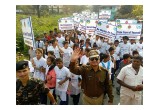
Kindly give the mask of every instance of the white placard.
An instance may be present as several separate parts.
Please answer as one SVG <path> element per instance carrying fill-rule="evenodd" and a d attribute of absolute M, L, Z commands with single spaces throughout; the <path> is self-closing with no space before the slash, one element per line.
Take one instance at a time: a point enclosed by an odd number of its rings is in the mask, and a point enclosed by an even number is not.
<path fill-rule="evenodd" d="M 24 41 L 25 44 L 32 47 L 35 47 L 35 44 L 33 31 L 31 19 L 31 17 L 26 18 L 22 19 L 21 18 L 22 30 Z"/>

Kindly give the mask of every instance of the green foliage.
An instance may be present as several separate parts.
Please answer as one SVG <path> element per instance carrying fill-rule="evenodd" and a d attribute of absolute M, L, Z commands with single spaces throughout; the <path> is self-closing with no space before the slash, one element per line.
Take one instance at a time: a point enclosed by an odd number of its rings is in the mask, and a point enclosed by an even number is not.
<path fill-rule="evenodd" d="M 100 6 L 101 5 L 93 5 L 92 7 L 92 11 L 95 12 L 99 12 Z"/>
<path fill-rule="evenodd" d="M 115 19 L 116 17 L 116 19 L 123 18 L 121 19 L 125 18 L 124 19 L 128 18 L 126 19 L 132 18 L 136 18 L 144 16 L 143 15 L 143 5 L 125 5 L 121 6 L 121 7 L 116 13 Z"/>
<path fill-rule="evenodd" d="M 124 15 L 127 14 L 131 13 L 133 8 L 133 6 L 131 5 L 125 5 L 121 6 L 121 7 L 119 11 L 119 13 L 124 14 Z"/>
<path fill-rule="evenodd" d="M 134 5 L 133 7 L 132 14 L 137 17 L 141 17 L 143 14 L 143 5 Z"/>
<path fill-rule="evenodd" d="M 89 8 L 85 5 L 63 5 L 63 9 L 62 9 L 64 14 L 71 14 L 77 12 L 75 13 L 80 13 L 85 10 Z"/>

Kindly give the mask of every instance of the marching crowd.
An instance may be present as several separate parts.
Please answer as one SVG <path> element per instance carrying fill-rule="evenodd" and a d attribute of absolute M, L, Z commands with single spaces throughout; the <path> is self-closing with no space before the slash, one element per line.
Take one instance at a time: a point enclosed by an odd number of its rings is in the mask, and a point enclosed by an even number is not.
<path fill-rule="evenodd" d="M 73 100 L 73 104 L 78 106 L 81 94 L 82 96 L 82 103 L 85 105 L 103 105 L 105 96 L 108 95 L 108 104 L 113 104 L 114 95 L 111 89 L 116 88 L 117 94 L 120 95 L 120 105 L 140 105 L 142 104 L 143 78 L 143 37 L 140 37 L 139 42 L 127 36 L 122 36 L 121 39 L 116 39 L 114 40 L 97 35 L 92 36 L 85 33 L 71 30 L 72 31 L 64 31 L 58 32 L 55 27 L 54 31 L 49 31 L 49 33 L 44 33 L 43 38 L 37 35 L 35 45 L 36 49 L 30 48 L 28 52 L 29 54 L 29 60 L 20 61 L 16 63 L 16 74 L 17 78 L 16 85 L 16 105 L 34 105 L 41 104 L 48 105 L 52 104 L 67 105 L 69 104 L 69 95 Z M 116 81 L 118 84 L 117 88 L 115 85 Z"/>

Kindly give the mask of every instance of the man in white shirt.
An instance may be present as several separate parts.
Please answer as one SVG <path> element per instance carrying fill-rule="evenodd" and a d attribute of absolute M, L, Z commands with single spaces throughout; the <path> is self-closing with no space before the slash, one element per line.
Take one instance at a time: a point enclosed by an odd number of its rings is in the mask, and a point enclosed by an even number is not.
<path fill-rule="evenodd" d="M 122 68 L 120 72 L 117 77 L 118 81 L 117 82 L 122 86 L 120 92 L 120 104 L 123 105 L 141 105 L 142 103 L 141 104 L 142 98 L 141 100 L 142 95 L 143 85 L 143 67 L 141 66 L 143 58 L 140 56 L 134 56 L 132 62 L 132 64 L 130 64 Z"/>
<path fill-rule="evenodd" d="M 56 58 L 60 58 L 60 53 L 63 53 L 63 51 L 59 45 L 58 44 L 57 40 L 55 38 L 52 42 L 52 45 L 50 46 L 48 46 L 47 51 L 53 51 Z"/>
<path fill-rule="evenodd" d="M 130 55 L 132 55 L 133 51 L 137 50 L 137 45 L 136 47 L 135 39 L 130 39 L 130 49 L 131 47 Z"/>
<path fill-rule="evenodd" d="M 130 49 L 130 44 L 128 42 L 127 44 L 128 38 L 129 37 L 125 36 L 123 38 L 123 43 L 120 44 L 120 58 L 123 59 L 123 55 L 126 54 L 130 54 L 131 48 Z"/>
<path fill-rule="evenodd" d="M 42 48 L 42 50 L 44 46 L 44 42 L 40 40 L 40 37 L 38 35 L 37 40 L 35 44 L 36 48 Z"/>
<path fill-rule="evenodd" d="M 65 38 L 61 36 L 61 33 L 59 31 L 56 39 L 58 40 L 58 43 L 61 48 L 62 46 L 63 48 L 63 43 L 65 40 Z"/>
<path fill-rule="evenodd" d="M 88 48 L 86 48 L 84 54 L 80 59 L 80 64 L 83 65 L 87 65 L 88 62 L 89 64 L 89 58 L 88 54 L 90 51 L 90 49 Z"/>
<path fill-rule="evenodd" d="M 88 35 L 83 32 L 82 33 L 80 39 L 80 40 L 84 40 L 84 44 L 85 43 L 87 38 L 88 38 Z"/>
<path fill-rule="evenodd" d="M 68 96 L 67 91 L 69 83 L 70 74 L 71 74 L 68 68 L 66 68 L 63 64 L 63 62 L 61 58 L 57 58 L 56 61 L 56 65 L 54 69 L 56 73 L 56 95 L 58 95 L 61 101 L 60 100 L 60 105 L 68 105 Z"/>
<path fill-rule="evenodd" d="M 140 42 L 136 44 L 137 48 L 137 50 L 142 57 L 143 57 L 143 37 L 141 37 L 139 41 Z"/>
<path fill-rule="evenodd" d="M 109 50 L 110 60 L 112 63 L 111 67 L 111 71 L 112 75 L 111 73 L 112 86 L 114 86 L 114 77 L 116 65 L 116 62 L 114 56 L 113 57 L 115 49 L 112 47 L 110 47 Z"/>
<path fill-rule="evenodd" d="M 95 50 L 99 53 L 97 54 L 100 54 L 100 52 L 96 43 L 94 43 L 93 46 L 93 50 Z"/>
<path fill-rule="evenodd" d="M 116 67 L 115 71 L 118 70 L 120 61 L 120 52 L 119 41 L 117 40 L 115 40 L 114 43 L 115 50 L 113 55 L 116 61 Z"/>
<path fill-rule="evenodd" d="M 110 46 L 107 41 L 107 39 L 103 39 L 101 42 L 100 47 L 99 51 L 100 49 L 100 53 L 107 54 L 108 52 L 108 48 L 109 50 Z"/>
<path fill-rule="evenodd" d="M 63 55 L 63 63 L 65 67 L 69 67 L 71 56 L 73 52 L 73 49 L 72 48 L 67 45 L 69 45 L 68 41 L 64 41 L 63 45 L 65 46 L 62 47 Z"/>
<path fill-rule="evenodd" d="M 97 34 L 96 37 L 96 38 L 92 40 L 91 45 L 93 48 L 93 45 L 95 42 L 98 47 L 99 48 L 100 48 L 101 42 L 100 38 Z"/>

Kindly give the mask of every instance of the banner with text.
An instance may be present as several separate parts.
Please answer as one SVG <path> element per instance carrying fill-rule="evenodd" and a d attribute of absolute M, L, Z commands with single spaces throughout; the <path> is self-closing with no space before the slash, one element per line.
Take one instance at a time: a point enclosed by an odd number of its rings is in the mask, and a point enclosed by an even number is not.
<path fill-rule="evenodd" d="M 111 10 L 100 10 L 99 13 L 99 19 L 109 19 L 111 15 Z"/>
<path fill-rule="evenodd" d="M 117 27 L 117 35 L 120 36 L 137 36 L 141 35 L 142 25 L 143 24 L 118 24 Z"/>
<path fill-rule="evenodd" d="M 95 35 L 98 35 L 102 37 L 108 37 L 107 34 L 107 27 L 106 29 L 107 23 L 104 23 L 100 21 L 98 21 L 96 28 Z"/>
<path fill-rule="evenodd" d="M 74 26 L 77 27 L 78 27 L 80 21 L 80 17 L 78 16 L 74 16 Z"/>
<path fill-rule="evenodd" d="M 107 35 L 110 37 L 115 37 L 116 35 L 116 30 L 117 30 L 115 25 L 109 24 L 106 25 L 107 31 Z"/>
<path fill-rule="evenodd" d="M 22 30 L 24 41 L 25 44 L 32 47 L 35 47 L 35 44 L 33 31 L 31 19 L 31 17 L 27 17 L 29 18 L 21 19 L 22 29 Z"/>
<path fill-rule="evenodd" d="M 58 22 L 59 26 L 59 30 L 73 30 L 74 28 L 74 24 L 73 19 L 70 18 L 66 19 L 68 18 L 65 19 L 64 17 L 63 19 L 59 19 Z"/>
<path fill-rule="evenodd" d="M 98 20 L 93 19 L 90 19 L 86 20 L 86 33 L 90 35 L 94 35 L 97 23 L 96 25 L 96 21 Z"/>
<path fill-rule="evenodd" d="M 116 25 L 121 24 L 137 24 L 137 20 L 131 19 L 133 20 L 125 19 L 117 19 L 116 21 Z"/>
<path fill-rule="evenodd" d="M 86 31 L 86 20 L 81 19 L 78 27 L 78 30 L 85 33 Z"/>

